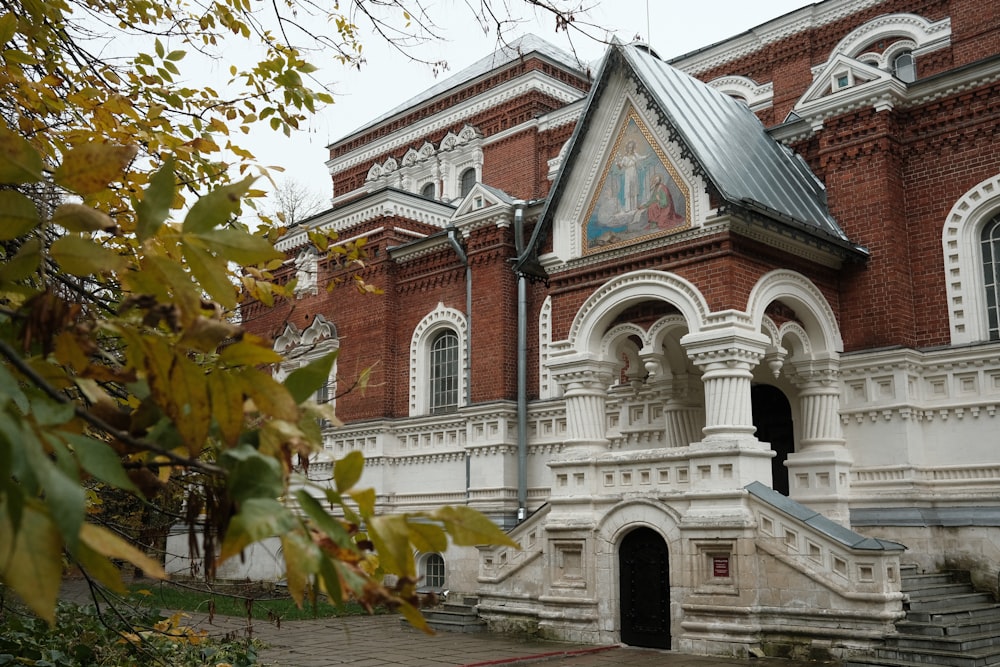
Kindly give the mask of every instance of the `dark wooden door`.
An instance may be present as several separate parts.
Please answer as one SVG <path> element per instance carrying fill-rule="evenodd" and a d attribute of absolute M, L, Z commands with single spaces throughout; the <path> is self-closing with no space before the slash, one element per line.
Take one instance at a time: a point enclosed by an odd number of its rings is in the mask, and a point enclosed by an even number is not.
<path fill-rule="evenodd" d="M 625 536 L 619 549 L 621 628 L 621 642 L 634 646 L 669 649 L 671 644 L 670 629 L 669 567 L 667 546 L 659 534 L 648 528 L 638 528 Z"/>

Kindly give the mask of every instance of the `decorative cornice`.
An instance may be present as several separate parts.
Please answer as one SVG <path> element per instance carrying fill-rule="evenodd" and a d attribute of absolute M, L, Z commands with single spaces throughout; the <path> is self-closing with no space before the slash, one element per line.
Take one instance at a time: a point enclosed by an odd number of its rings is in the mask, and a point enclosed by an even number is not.
<path fill-rule="evenodd" d="M 359 165 L 374 161 L 379 157 L 405 148 L 425 137 L 467 121 L 477 114 L 528 94 L 532 91 L 540 91 L 568 105 L 586 95 L 577 88 L 552 78 L 536 69 L 529 73 L 491 89 L 487 92 L 409 126 L 403 131 L 395 132 L 384 138 L 368 143 L 362 148 L 332 159 L 326 162 L 329 173 L 333 175 Z"/>
<path fill-rule="evenodd" d="M 881 4 L 885 0 L 827 0 L 827 2 L 810 5 L 751 29 L 743 35 L 673 59 L 669 62 L 672 66 L 694 75 L 721 67 L 727 63 L 750 56 L 776 43 L 809 29 L 817 29 L 841 20 L 868 8 Z"/>

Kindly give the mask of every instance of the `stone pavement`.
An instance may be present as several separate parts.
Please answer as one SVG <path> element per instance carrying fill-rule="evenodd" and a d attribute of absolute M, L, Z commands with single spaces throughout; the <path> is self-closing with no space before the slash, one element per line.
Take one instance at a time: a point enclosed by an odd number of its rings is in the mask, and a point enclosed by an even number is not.
<path fill-rule="evenodd" d="M 822 663 L 766 659 L 743 660 L 683 655 L 674 652 L 618 646 L 592 646 L 540 640 L 526 640 L 486 633 L 468 634 L 443 632 L 430 636 L 402 624 L 399 617 L 394 615 L 316 619 L 281 623 L 280 627 L 266 621 L 254 621 L 250 627 L 243 618 L 216 616 L 211 620 L 204 614 L 190 614 L 184 624 L 208 631 L 210 635 L 254 636 L 268 645 L 260 654 L 262 665 L 274 667 L 331 667 L 345 665 L 354 667 L 492 667 L 507 665 L 543 664 L 547 667 L 610 667 L 626 665 L 630 667 L 819 667 Z M 84 582 L 70 581 L 64 584 L 62 598 L 80 603 L 92 603 Z"/>

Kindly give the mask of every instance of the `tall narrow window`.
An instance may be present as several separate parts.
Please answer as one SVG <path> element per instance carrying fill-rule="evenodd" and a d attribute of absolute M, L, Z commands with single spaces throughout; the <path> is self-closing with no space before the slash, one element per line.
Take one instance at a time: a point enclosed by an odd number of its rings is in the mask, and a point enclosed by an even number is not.
<path fill-rule="evenodd" d="M 470 193 L 476 182 L 476 172 L 475 168 L 469 168 L 462 172 L 460 179 L 461 191 L 461 197 L 464 197 Z"/>
<path fill-rule="evenodd" d="M 984 284 L 986 293 L 986 316 L 989 340 L 1000 340 L 1000 294 L 1000 214 L 988 222 L 984 227 L 981 234 L 981 247 L 983 267 Z"/>
<path fill-rule="evenodd" d="M 910 83 L 915 81 L 917 77 L 916 65 L 914 57 L 911 52 L 904 52 L 895 57 L 893 61 L 893 75 L 897 78 L 906 83 Z"/>
<path fill-rule="evenodd" d="M 424 185 L 421 191 L 422 196 L 428 199 L 434 199 L 436 190 L 435 185 L 433 182 Z"/>
<path fill-rule="evenodd" d="M 446 330 L 436 337 L 431 346 L 430 401 L 431 413 L 438 413 L 452 412 L 457 410 L 459 398 L 459 340 L 457 334 L 451 330 Z"/>

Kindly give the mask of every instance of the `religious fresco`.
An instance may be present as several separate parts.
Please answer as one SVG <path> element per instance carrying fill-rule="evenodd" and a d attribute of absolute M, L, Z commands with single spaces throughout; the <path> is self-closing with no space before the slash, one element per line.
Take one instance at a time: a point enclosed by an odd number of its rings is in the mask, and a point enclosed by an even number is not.
<path fill-rule="evenodd" d="M 583 253 L 598 252 L 613 246 L 636 242 L 660 234 L 673 232 L 687 227 L 687 188 L 682 185 L 673 167 L 659 148 L 655 146 L 647 129 L 632 110 L 617 138 L 611 156 L 606 165 L 584 224 Z"/>

